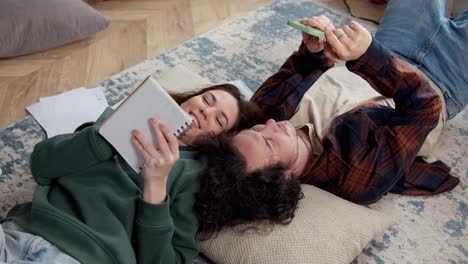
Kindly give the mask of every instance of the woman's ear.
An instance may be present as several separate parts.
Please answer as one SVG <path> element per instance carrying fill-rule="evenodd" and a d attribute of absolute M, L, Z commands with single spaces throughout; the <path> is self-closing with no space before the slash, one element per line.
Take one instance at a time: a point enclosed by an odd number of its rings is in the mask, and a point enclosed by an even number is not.
<path fill-rule="evenodd" d="M 288 179 L 294 177 L 295 174 L 293 168 L 287 168 L 284 172 L 285 177 Z"/>

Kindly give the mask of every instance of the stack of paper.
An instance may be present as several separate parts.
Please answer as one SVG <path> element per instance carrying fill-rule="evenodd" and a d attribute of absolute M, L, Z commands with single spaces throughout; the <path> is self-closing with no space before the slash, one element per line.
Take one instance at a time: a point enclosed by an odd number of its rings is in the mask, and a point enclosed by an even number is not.
<path fill-rule="evenodd" d="M 30 113 L 46 131 L 48 138 L 59 134 L 70 133 L 74 131 L 77 127 L 83 123 L 96 120 L 108 106 L 108 103 L 103 92 L 101 87 L 90 89 L 82 87 L 54 96 L 39 99 L 39 102 L 31 105 L 26 108 Z"/>

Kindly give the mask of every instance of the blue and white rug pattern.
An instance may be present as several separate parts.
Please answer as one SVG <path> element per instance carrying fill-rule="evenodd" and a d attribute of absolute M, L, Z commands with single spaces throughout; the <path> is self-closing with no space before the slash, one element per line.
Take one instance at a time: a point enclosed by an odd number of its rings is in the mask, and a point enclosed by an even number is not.
<path fill-rule="evenodd" d="M 165 70 L 176 65 L 182 65 L 215 83 L 230 80 L 242 79 L 251 89 L 257 88 L 270 74 L 274 73 L 290 54 L 298 47 L 301 37 L 298 31 L 286 26 L 287 20 L 296 20 L 314 15 L 327 14 L 337 26 L 350 22 L 350 17 L 319 4 L 301 0 L 279 0 L 193 39 L 159 56 L 149 59 L 98 84 L 105 87 L 105 93 L 110 104 L 118 102 L 127 94 L 134 84 L 151 74 L 156 76 Z M 390 194 L 371 208 L 399 217 L 399 224 L 371 242 L 352 263 L 438 263 L 468 263 L 468 242 L 466 225 L 468 213 L 468 196 L 466 192 L 468 176 L 468 108 L 455 118 L 448 122 L 441 150 L 434 156 L 452 167 L 452 174 L 461 179 L 461 183 L 453 191 L 433 197 L 407 197 Z M 30 200 L 32 192 L 36 185 L 31 177 L 28 160 L 34 145 L 45 138 L 45 133 L 31 116 L 0 130 L 0 167 L 3 173 L 0 177 L 0 217 L 5 216 L 7 211 L 17 203 Z M 372 33 L 376 28 L 370 28 Z"/>

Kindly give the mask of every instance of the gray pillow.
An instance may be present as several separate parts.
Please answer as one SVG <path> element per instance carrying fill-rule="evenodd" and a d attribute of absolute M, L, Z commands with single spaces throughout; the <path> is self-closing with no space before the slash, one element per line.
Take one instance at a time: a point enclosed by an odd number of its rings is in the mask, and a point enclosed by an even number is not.
<path fill-rule="evenodd" d="M 27 54 L 58 46 L 85 38 L 97 32 L 106 28 L 110 23 L 108 19 L 101 15 L 86 3 L 80 0 L 0 0 L 0 58 L 11 57 Z"/>

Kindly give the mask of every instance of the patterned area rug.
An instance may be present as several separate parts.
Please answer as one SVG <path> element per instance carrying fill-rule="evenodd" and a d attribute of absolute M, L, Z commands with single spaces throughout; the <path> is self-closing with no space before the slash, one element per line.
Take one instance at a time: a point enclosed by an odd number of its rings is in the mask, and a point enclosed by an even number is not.
<path fill-rule="evenodd" d="M 279 0 L 191 40 L 159 56 L 147 60 L 96 85 L 105 86 L 105 92 L 110 104 L 117 102 L 126 95 L 134 84 L 150 74 L 157 76 L 166 69 L 180 64 L 214 82 L 241 79 L 251 88 L 257 88 L 270 74 L 274 73 L 289 55 L 297 48 L 301 38 L 299 33 L 285 25 L 287 20 L 295 20 L 314 15 L 325 14 L 331 18 L 337 26 L 350 22 L 350 17 L 320 4 L 297 0 Z M 390 194 L 371 208 L 399 217 L 399 225 L 372 241 L 352 263 L 468 263 L 468 245 L 466 235 L 466 221 L 468 214 L 468 196 L 466 192 L 468 176 L 468 109 L 461 113 L 448 123 L 443 141 L 443 147 L 434 155 L 452 167 L 453 176 L 461 178 L 461 184 L 451 192 L 433 197 L 406 197 Z M 33 146 L 44 138 L 45 134 L 32 117 L 28 117 L 8 127 L 0 130 L 0 167 L 4 173 L 0 177 L 0 217 L 4 216 L 11 207 L 18 203 L 30 200 L 32 192 L 36 185 L 30 174 L 28 162 Z M 369 28 L 373 33 L 376 28 Z"/>

